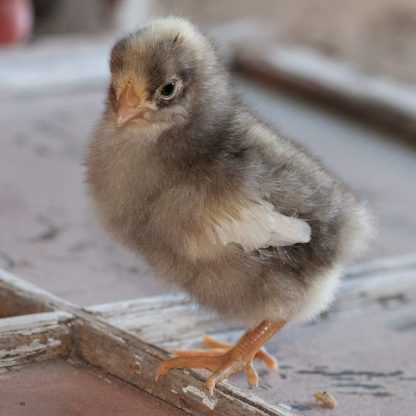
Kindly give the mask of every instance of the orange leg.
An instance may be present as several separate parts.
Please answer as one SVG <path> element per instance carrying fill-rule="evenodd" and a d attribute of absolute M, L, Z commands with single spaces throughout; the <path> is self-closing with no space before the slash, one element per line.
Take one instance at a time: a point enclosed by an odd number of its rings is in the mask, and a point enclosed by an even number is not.
<path fill-rule="evenodd" d="M 231 349 L 234 345 L 230 343 L 222 341 L 217 340 L 211 336 L 205 335 L 202 340 L 203 344 L 210 349 L 196 349 L 186 350 L 174 349 L 172 352 L 177 356 L 189 357 L 194 356 L 205 356 L 203 355 L 217 356 L 221 355 Z M 270 369 L 278 370 L 278 365 L 276 359 L 266 351 L 267 350 L 263 347 L 255 354 L 254 358 L 264 362 L 265 365 Z M 255 384 L 254 382 L 249 384 Z"/>
<path fill-rule="evenodd" d="M 261 347 L 257 352 L 254 357 L 254 358 L 258 359 L 264 363 L 268 367 L 266 368 L 277 370 L 278 368 L 278 364 L 275 358 L 267 352 L 265 348 Z M 233 344 L 217 340 L 210 336 L 206 335 L 202 341 L 206 347 L 211 348 L 209 349 L 216 348 L 221 348 L 224 350 L 230 350 L 233 346 Z"/>
<path fill-rule="evenodd" d="M 195 350 L 187 352 L 185 351 L 177 353 L 177 357 L 170 359 L 161 361 L 156 370 L 156 380 L 161 376 L 167 374 L 169 370 L 176 368 L 204 368 L 214 372 L 206 381 L 206 385 L 212 396 L 216 383 L 228 377 L 232 374 L 244 369 L 249 383 L 254 384 L 258 384 L 258 377 L 253 365 L 252 360 L 267 341 L 286 324 L 286 321 L 270 322 L 272 321 L 264 321 L 254 329 L 248 331 L 242 336 L 234 347 L 230 348 L 228 344 L 219 343 L 217 340 L 213 342 L 209 338 L 208 343 L 212 345 L 224 347 L 226 345 L 228 349 L 224 348 L 218 348 L 207 350 Z"/>

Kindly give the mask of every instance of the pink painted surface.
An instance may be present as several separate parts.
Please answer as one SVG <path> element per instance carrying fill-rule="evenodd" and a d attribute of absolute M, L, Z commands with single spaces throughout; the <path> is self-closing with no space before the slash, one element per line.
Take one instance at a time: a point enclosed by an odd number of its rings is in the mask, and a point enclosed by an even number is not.
<path fill-rule="evenodd" d="M 0 375 L 0 416 L 125 416 L 129 415 L 178 416 L 185 415 L 185 413 L 113 377 L 107 375 L 89 366 L 78 364 L 69 364 L 63 361 L 52 362 L 34 365 L 21 370 Z"/>

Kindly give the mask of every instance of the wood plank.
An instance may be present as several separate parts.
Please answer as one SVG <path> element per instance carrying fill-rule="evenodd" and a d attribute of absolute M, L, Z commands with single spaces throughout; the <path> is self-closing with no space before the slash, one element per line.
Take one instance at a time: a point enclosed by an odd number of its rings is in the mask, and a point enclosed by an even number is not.
<path fill-rule="evenodd" d="M 165 348 L 181 346 L 200 341 L 204 334 L 220 334 L 240 329 L 240 327 L 223 321 L 217 316 L 203 312 L 195 306 L 183 295 L 177 295 L 163 296 L 97 305 L 87 308 L 87 310 L 106 319 L 114 325 L 124 329 L 139 336 L 144 340 Z M 410 301 L 416 298 L 416 255 L 407 256 L 362 264 L 347 269 L 336 300 L 333 306 L 322 316 L 348 311 L 352 311 L 393 302 Z"/>
<path fill-rule="evenodd" d="M 282 400 L 276 399 L 276 391 L 290 390 L 290 394 L 283 392 L 284 401 L 300 411 L 307 410 L 316 414 L 321 414 L 322 409 L 313 403 L 313 392 L 328 386 L 328 376 L 331 380 L 330 391 L 334 391 L 341 402 L 344 410 L 354 408 L 348 398 L 348 394 L 357 394 L 361 403 L 368 408 L 368 401 L 377 399 L 377 406 L 386 406 L 379 402 L 386 398 L 397 383 L 403 391 L 408 391 L 407 381 L 401 377 L 402 372 L 412 379 L 412 370 L 407 373 L 400 361 L 400 356 L 394 358 L 394 364 L 380 362 L 382 345 L 386 342 L 380 344 L 376 335 L 388 317 L 388 328 L 395 328 L 399 335 L 415 325 L 409 314 L 416 298 L 416 257 L 412 255 L 403 257 L 383 260 L 355 266 L 348 269 L 337 301 L 326 319 L 305 325 L 294 325 L 270 342 L 269 348 L 278 358 L 282 366 L 280 377 L 270 374 L 262 374 L 263 382 L 259 394 L 268 402 L 277 404 Z M 138 302 L 122 302 L 111 305 L 97 306 L 93 308 L 96 314 L 101 308 L 107 319 L 113 319 L 119 323 L 124 319 L 131 320 L 127 327 L 137 321 L 139 313 L 146 313 L 147 307 L 151 311 L 150 315 L 158 316 L 156 306 L 158 302 L 164 303 L 162 297 L 146 299 L 146 305 L 142 305 Z M 318 349 L 312 348 L 309 341 L 305 355 L 299 352 L 299 347 L 305 343 L 301 338 L 316 341 L 324 330 L 329 328 L 336 331 L 337 335 L 325 334 L 327 344 L 333 343 L 336 347 L 326 350 L 324 344 Z M 402 356 L 408 357 L 410 353 L 399 341 L 390 340 L 391 351 L 401 351 Z M 179 298 L 176 305 L 172 299 L 164 304 L 174 313 L 172 306 L 185 306 Z M 366 344 L 372 346 L 365 349 L 364 345 L 352 340 L 365 337 L 365 330 L 368 334 Z M 357 350 L 364 349 L 367 358 L 362 360 L 358 357 L 352 358 Z M 245 386 L 246 382 L 240 373 L 235 379 L 240 386 Z M 343 348 L 343 339 L 348 335 L 351 348 Z M 226 340 L 233 341 L 237 338 L 238 334 L 227 333 Z M 165 329 L 164 320 L 159 320 L 157 326 L 162 333 Z M 365 377 L 377 377 L 377 383 L 367 383 Z M 372 361 L 368 349 L 373 349 L 378 358 Z M 360 329 L 356 330 L 358 323 L 353 315 L 360 315 Z M 175 378 L 183 376 L 182 371 L 172 373 Z M 292 382 L 300 377 L 304 380 L 299 384 Z M 336 364 L 337 357 L 341 357 L 335 370 L 331 368 Z M 355 384 L 347 381 L 349 377 L 354 378 Z M 285 383 L 286 377 L 290 377 L 292 383 Z M 366 328 L 367 322 L 376 329 Z M 154 337 L 154 332 L 150 331 L 148 337 Z M 143 330 L 142 337 L 146 340 L 146 334 Z M 345 354 L 349 357 L 348 361 L 344 360 Z M 321 367 L 329 363 L 332 367 Z M 169 315 L 173 322 L 176 317 Z M 401 370 L 395 372 L 396 366 Z M 368 389 L 379 389 L 374 392 Z M 365 315 L 365 323 L 361 320 Z M 387 364 L 390 370 L 385 370 Z M 346 322 L 350 323 L 346 329 Z"/>
<path fill-rule="evenodd" d="M 160 359 L 169 357 L 166 352 L 142 341 L 136 337 L 102 323 L 87 322 L 79 320 L 74 325 L 75 335 L 77 342 L 79 356 L 91 364 L 104 368 L 110 373 L 194 415 L 225 415 L 229 416 L 252 415 L 269 415 L 294 416 L 293 412 L 281 405 L 271 406 L 244 391 L 226 383 L 219 384 L 213 397 L 209 396 L 204 386 L 205 372 L 189 370 L 181 371 L 175 370 L 163 377 L 156 383 L 154 379 L 154 370 Z"/>
<path fill-rule="evenodd" d="M 60 308 L 73 315 L 77 318 L 71 323 L 75 352 L 83 359 L 89 363 L 100 367 L 106 371 L 194 415 L 224 415 L 289 416 L 296 415 L 283 405 L 270 406 L 254 396 L 228 383 L 219 383 L 213 398 L 209 397 L 204 387 L 204 383 L 207 373 L 194 371 L 173 371 L 156 383 L 154 376 L 155 368 L 160 359 L 169 357 L 168 353 L 154 345 L 145 342 L 135 335 L 114 326 L 110 323 L 91 313 L 60 299 L 53 295 L 6 272 L 0 271 L 0 288 L 7 289 L 17 297 L 24 299 L 34 299 L 48 307 Z"/>
<path fill-rule="evenodd" d="M 67 325 L 74 316 L 66 312 L 59 311 L 57 312 L 50 312 L 0 319 L 0 368 L 4 368 L 33 363 L 60 357 L 67 357 L 72 347 L 70 331 Z"/>
<path fill-rule="evenodd" d="M 148 342 L 168 348 L 187 342 L 200 340 L 204 334 L 216 334 L 240 328 L 240 326 L 226 322 L 214 314 L 207 313 L 203 311 L 181 294 L 160 296 L 93 306 L 86 309 L 87 310 L 106 319 L 114 325 L 137 335 Z"/>
<path fill-rule="evenodd" d="M 365 308 L 390 305 L 394 303 L 409 303 L 416 300 L 416 267 L 411 267 L 407 268 L 399 268 L 396 270 L 387 270 L 364 276 L 358 276 L 352 279 L 346 279 L 341 286 L 338 298 L 328 313 L 331 314 L 350 311 L 351 312 Z"/>
<path fill-rule="evenodd" d="M 66 310 L 67 307 L 74 307 L 76 306 L 40 288 L 1 269 L 0 270 L 0 318 L 5 317 L 58 310 Z"/>
<path fill-rule="evenodd" d="M 173 312 L 181 313 L 183 318 L 184 311 L 191 306 L 182 296 L 171 296 L 167 298 L 146 299 L 140 302 L 132 301 L 91 307 L 89 312 L 66 304 L 64 309 L 69 311 L 78 317 L 73 325 L 78 355 L 93 365 L 100 366 L 110 373 L 193 414 L 203 414 L 294 415 L 283 405 L 271 406 L 252 396 L 227 382 L 220 383 L 214 397 L 208 397 L 203 384 L 207 373 L 203 371 L 174 371 L 156 383 L 154 379 L 154 369 L 159 359 L 167 357 L 167 352 L 142 340 L 146 338 L 146 332 L 142 330 L 139 337 L 130 331 L 139 323 L 143 324 L 142 315 L 146 316 L 145 321 L 149 337 L 153 340 L 158 339 L 157 331 L 162 328 L 164 320 L 158 320 L 160 308 L 170 310 L 169 317 L 174 321 Z M 371 302 L 376 303 L 382 287 L 388 286 L 393 289 L 403 287 L 409 297 L 415 290 L 410 284 L 415 269 L 413 259 L 401 259 L 381 264 L 376 263 L 350 269 L 346 280 L 347 288 L 341 292 L 340 300 L 345 299 L 343 307 L 339 307 L 338 311 L 344 311 L 352 306 L 348 298 L 354 300 L 364 287 Z M 8 279 L 8 287 L 16 290 L 19 296 L 24 298 L 39 297 L 49 305 L 58 305 L 62 302 L 42 291 L 34 293 L 26 293 L 28 288 L 18 278 Z M 188 309 L 188 315 L 194 316 L 195 309 Z M 118 328 L 113 325 L 124 325 L 129 331 Z M 166 345 L 166 339 L 158 338 L 161 344 Z M 378 285 L 377 275 L 383 279 Z M 181 338 L 188 336 L 181 333 Z M 99 321 L 103 318 L 109 322 Z"/>
<path fill-rule="evenodd" d="M 411 253 L 409 254 L 400 256 L 388 257 L 370 261 L 351 266 L 348 267 L 345 272 L 345 277 L 348 278 L 361 277 L 365 277 L 368 275 L 375 275 L 382 274 L 386 272 L 396 272 L 396 271 L 416 269 L 416 253 Z"/>
<path fill-rule="evenodd" d="M 0 318 L 37 313 L 50 311 L 54 310 L 36 299 L 25 298 L 20 296 L 16 296 L 14 290 L 10 290 L 0 279 Z"/>
<path fill-rule="evenodd" d="M 345 64 L 311 50 L 282 47 L 263 41 L 261 49 L 255 42 L 234 43 L 234 61 L 236 69 L 245 74 L 269 83 L 301 94 L 319 100 L 336 108 L 348 111 L 354 115 L 405 135 L 414 145 L 416 138 L 416 91 L 414 86 L 396 80 L 368 75 Z"/>
<path fill-rule="evenodd" d="M 325 319 L 301 325 L 290 325 L 267 344 L 268 351 L 277 358 L 280 368 L 278 374 L 266 371 L 260 362 L 255 364 L 261 376 L 260 386 L 256 393 L 269 404 L 283 402 L 291 406 L 294 411 L 306 416 L 324 416 L 357 415 L 364 416 L 415 415 L 416 369 L 415 351 L 416 337 L 416 301 L 409 303 L 399 303 L 388 306 L 376 305 L 370 308 L 365 308 L 330 315 Z M 315 403 L 313 394 L 318 391 L 329 391 L 338 401 L 338 407 L 333 411 L 325 409 Z M 244 375 L 239 374 L 233 377 L 232 382 L 242 387 L 246 386 Z M 236 339 L 233 333 L 223 339 L 232 342 Z"/>
<path fill-rule="evenodd" d="M 168 308 L 188 305 L 191 303 L 187 297 L 180 293 L 161 295 L 137 299 L 94 305 L 84 309 L 94 314 L 108 319 L 117 316 L 121 317 L 125 315 L 145 313 L 149 313 L 153 311 L 158 311 L 161 307 Z"/>

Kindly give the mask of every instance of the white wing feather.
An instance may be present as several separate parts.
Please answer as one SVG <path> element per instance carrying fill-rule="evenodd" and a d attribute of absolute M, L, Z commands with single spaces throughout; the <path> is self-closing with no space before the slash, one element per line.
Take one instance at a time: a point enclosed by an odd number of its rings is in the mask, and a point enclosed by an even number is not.
<path fill-rule="evenodd" d="M 245 251 L 249 252 L 255 250 L 271 246 L 289 246 L 298 243 L 306 243 L 310 241 L 311 235 L 311 229 L 308 223 L 304 220 L 298 218 L 285 216 L 274 209 L 273 205 L 263 200 L 259 202 L 253 202 L 241 209 L 239 215 L 239 219 L 228 218 L 221 221 L 215 226 L 216 235 L 222 244 L 236 243 L 241 245 Z"/>

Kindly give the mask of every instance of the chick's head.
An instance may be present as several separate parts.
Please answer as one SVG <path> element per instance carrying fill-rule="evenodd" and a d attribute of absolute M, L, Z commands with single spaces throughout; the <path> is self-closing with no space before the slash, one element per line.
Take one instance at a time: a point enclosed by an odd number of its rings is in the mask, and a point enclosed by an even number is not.
<path fill-rule="evenodd" d="M 151 123 L 177 124 L 186 121 L 192 111 L 192 107 L 199 95 L 203 94 L 204 81 L 209 73 L 209 69 L 215 68 L 215 55 L 209 42 L 187 21 L 177 18 L 166 18 L 157 21 L 118 41 L 112 49 L 110 62 L 111 78 L 109 93 L 109 105 L 116 124 L 119 128 L 134 127 Z"/>

